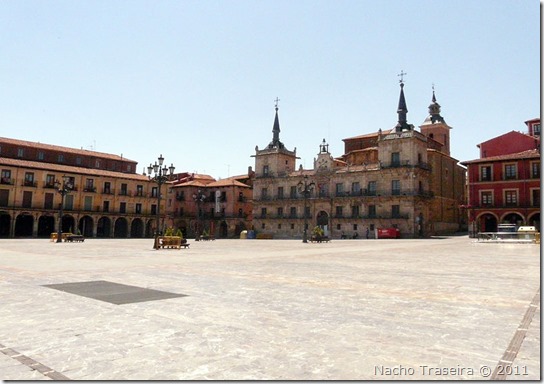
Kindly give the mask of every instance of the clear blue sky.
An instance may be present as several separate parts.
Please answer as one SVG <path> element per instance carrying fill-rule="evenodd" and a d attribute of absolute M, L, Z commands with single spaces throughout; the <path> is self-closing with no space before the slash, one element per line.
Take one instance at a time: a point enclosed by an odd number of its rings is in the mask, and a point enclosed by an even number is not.
<path fill-rule="evenodd" d="M 405 70 L 405 89 L 409 123 L 419 126 L 427 116 L 434 82 L 437 100 L 451 131 L 451 155 L 461 161 L 478 158 L 477 144 L 512 130 L 525 130 L 524 121 L 540 115 L 540 3 L 535 0 L 402 1 L 338 0 L 223 0 L 125 1 L 103 0 L 32 1 L 16 0 L 0 2 L 0 136 L 119 154 L 138 162 L 138 173 L 162 153 L 169 165 L 173 161 L 177 171 L 197 171 L 218 178 L 245 173 L 254 162 L 255 145 L 263 148 L 271 141 L 275 98 L 279 96 L 280 138 L 289 150 L 296 146 L 301 165 L 311 169 L 322 139 L 326 137 L 333 157 L 343 154 L 343 139 L 396 125 L 400 70 Z"/>

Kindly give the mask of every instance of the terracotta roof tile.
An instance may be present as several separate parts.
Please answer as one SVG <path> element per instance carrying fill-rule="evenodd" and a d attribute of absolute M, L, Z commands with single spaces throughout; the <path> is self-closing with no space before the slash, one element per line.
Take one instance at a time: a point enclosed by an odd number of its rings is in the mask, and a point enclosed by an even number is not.
<path fill-rule="evenodd" d="M 63 165 L 51 163 L 38 162 L 0 157 L 0 165 L 43 170 L 49 170 L 53 172 L 60 172 L 70 174 L 80 174 L 92 176 L 97 176 L 128 179 L 133 180 L 149 181 L 148 177 L 143 175 L 132 173 L 126 173 L 118 172 L 96 169 L 79 167 Z"/>
<path fill-rule="evenodd" d="M 540 158 L 540 153 L 538 149 L 529 150 L 517 153 L 488 157 L 467 161 L 461 162 L 461 164 L 466 165 L 464 164 L 482 163 L 498 161 L 510 160 L 521 159 Z"/>
<path fill-rule="evenodd" d="M 82 155 L 89 156 L 95 156 L 100 158 L 107 159 L 137 163 L 136 161 L 132 160 L 113 154 L 99 152 L 81 149 L 77 149 L 73 148 L 41 143 L 15 139 L 10 138 L 0 137 L 0 143 L 29 147 L 40 149 L 48 150 L 57 151 L 64 153 L 69 153 Z"/>

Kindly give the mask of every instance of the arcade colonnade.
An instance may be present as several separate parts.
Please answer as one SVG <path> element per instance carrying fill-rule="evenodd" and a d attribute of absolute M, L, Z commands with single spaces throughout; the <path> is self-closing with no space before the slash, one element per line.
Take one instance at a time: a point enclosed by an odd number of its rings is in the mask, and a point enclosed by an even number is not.
<path fill-rule="evenodd" d="M 155 229 L 155 219 L 138 216 L 93 214 L 74 212 L 65 212 L 62 219 L 62 232 L 79 233 L 86 237 L 113 238 L 137 238 L 152 237 Z M 59 221 L 59 213 L 49 213 L 41 211 L 9 210 L 0 210 L 0 237 L 4 238 L 31 237 L 49 237 L 51 232 L 57 232 Z"/>

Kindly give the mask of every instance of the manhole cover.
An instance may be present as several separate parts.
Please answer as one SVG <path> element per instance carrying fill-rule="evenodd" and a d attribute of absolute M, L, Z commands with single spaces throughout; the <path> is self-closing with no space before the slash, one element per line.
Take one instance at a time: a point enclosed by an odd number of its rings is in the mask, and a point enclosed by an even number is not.
<path fill-rule="evenodd" d="M 187 296 L 187 295 L 168 292 L 115 283 L 101 280 L 99 281 L 94 281 L 71 283 L 44 285 L 46 287 L 90 298 L 107 302 L 118 305 L 141 302 L 174 298 Z"/>

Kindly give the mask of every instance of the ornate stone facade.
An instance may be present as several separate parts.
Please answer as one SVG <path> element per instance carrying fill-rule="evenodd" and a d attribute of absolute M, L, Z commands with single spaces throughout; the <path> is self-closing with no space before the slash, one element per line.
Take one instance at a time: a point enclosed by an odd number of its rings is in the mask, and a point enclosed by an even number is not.
<path fill-rule="evenodd" d="M 288 151 L 279 139 L 279 122 L 277 105 L 273 131 L 273 141 L 264 149 L 260 150 L 256 146 L 255 161 L 255 178 L 253 188 L 254 205 L 253 214 L 255 231 L 272 234 L 275 238 L 301 238 L 305 224 L 310 231 L 315 226 L 323 227 L 326 235 L 333 238 L 356 237 L 375 237 L 378 228 L 398 228 L 402 237 L 418 237 L 458 231 L 464 229 L 465 223 L 458 208 L 465 200 L 465 170 L 449 153 L 449 127 L 440 115 L 440 108 L 434 95 L 429 110 L 430 115 L 417 132 L 406 120 L 407 111 L 402 82 L 398 110 L 399 122 L 393 129 L 344 139 L 345 153 L 335 159 L 329 151 L 329 145 L 323 140 L 312 169 L 295 169 L 296 150 Z M 314 186 L 310 196 L 305 197 L 301 190 L 305 182 Z"/>

